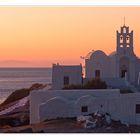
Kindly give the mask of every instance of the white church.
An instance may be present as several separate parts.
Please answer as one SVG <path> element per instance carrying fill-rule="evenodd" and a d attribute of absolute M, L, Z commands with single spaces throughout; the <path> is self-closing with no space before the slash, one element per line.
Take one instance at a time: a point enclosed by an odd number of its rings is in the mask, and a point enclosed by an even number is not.
<path fill-rule="evenodd" d="M 53 64 L 53 72 L 52 77 L 53 89 L 60 89 L 64 87 L 65 85 L 70 84 L 82 84 L 82 81 L 83 82 L 96 77 L 100 77 L 102 79 L 107 82 L 108 86 L 113 88 L 117 88 L 125 86 L 127 84 L 137 85 L 139 84 L 140 60 L 135 54 L 133 50 L 134 50 L 133 43 L 133 31 L 129 31 L 129 27 L 128 27 L 124 24 L 120 29 L 120 33 L 118 30 L 116 33 L 116 51 L 112 52 L 110 55 L 106 55 L 103 51 L 99 50 L 95 51 L 91 51 L 85 58 L 85 76 L 82 80 L 82 65 L 72 66 L 65 66 L 57 64 Z"/>
<path fill-rule="evenodd" d="M 109 113 L 114 120 L 119 120 L 125 123 L 132 124 L 140 124 L 140 92 L 136 89 L 139 85 L 140 59 L 134 54 L 133 39 L 133 31 L 129 31 L 129 27 L 124 24 L 119 31 L 116 32 L 117 41 L 116 46 L 116 51 L 110 54 L 111 55 L 106 55 L 103 51 L 99 50 L 90 52 L 85 58 L 85 77 L 83 77 L 83 70 L 82 65 L 65 65 L 53 64 L 52 71 L 52 89 L 44 89 L 31 92 L 30 97 L 30 124 L 38 123 L 49 119 L 64 118 L 76 117 L 80 115 L 86 115 L 100 111 L 104 112 Z M 107 83 L 108 88 L 95 90 L 91 89 L 65 90 L 62 88 L 66 85 L 70 85 L 73 84 L 78 85 L 83 84 L 87 81 L 95 77 L 99 77 Z M 124 94 L 120 93 L 121 88 L 130 88 L 134 93 L 126 93 Z"/>

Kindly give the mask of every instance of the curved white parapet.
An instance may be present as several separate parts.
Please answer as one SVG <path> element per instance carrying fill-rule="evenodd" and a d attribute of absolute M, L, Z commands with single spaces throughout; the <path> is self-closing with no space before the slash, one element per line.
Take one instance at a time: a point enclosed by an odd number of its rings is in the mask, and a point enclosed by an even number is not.
<path fill-rule="evenodd" d="M 68 105 L 69 101 L 62 97 L 56 96 L 58 97 L 55 97 L 51 99 L 44 103 L 43 103 L 39 106 L 39 110 L 40 122 L 41 122 L 47 119 L 55 119 L 61 117 L 59 118 L 68 117 L 71 112 L 70 111 L 70 107 L 69 103 Z"/>

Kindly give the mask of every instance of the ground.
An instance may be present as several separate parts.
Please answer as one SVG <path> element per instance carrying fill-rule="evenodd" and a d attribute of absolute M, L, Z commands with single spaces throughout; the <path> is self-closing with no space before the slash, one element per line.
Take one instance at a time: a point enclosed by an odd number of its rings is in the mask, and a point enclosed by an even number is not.
<path fill-rule="evenodd" d="M 76 119 L 59 119 L 55 120 L 51 120 L 36 124 L 31 125 L 27 125 L 16 127 L 9 127 L 0 129 L 0 132 L 3 133 L 37 133 L 139 133 L 140 131 L 140 126 L 136 126 L 132 125 L 128 127 L 126 125 L 118 123 L 118 122 L 113 123 L 109 126 L 104 126 L 93 128 L 83 128 L 83 126 L 77 123 Z"/>

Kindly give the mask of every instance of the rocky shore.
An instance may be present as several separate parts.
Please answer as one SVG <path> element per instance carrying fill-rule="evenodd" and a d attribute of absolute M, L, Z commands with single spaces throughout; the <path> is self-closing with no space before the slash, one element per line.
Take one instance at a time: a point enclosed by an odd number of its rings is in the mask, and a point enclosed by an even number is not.
<path fill-rule="evenodd" d="M 8 132 L 9 127 L 11 130 L 12 128 L 22 126 L 29 125 L 29 96 L 30 92 L 34 90 L 38 90 L 46 87 L 48 85 L 44 85 L 36 83 L 37 84 L 33 84 L 31 87 L 24 89 L 20 89 L 15 91 L 9 96 L 7 98 L 0 106 L 0 132 Z"/>

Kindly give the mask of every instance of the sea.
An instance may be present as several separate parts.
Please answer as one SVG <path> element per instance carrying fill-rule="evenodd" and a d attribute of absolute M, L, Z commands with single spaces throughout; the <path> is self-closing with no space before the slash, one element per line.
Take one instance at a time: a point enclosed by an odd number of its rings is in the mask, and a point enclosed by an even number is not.
<path fill-rule="evenodd" d="M 52 68 L 0 68 L 0 103 L 1 103 L 14 91 L 18 89 L 25 88 L 27 88 L 31 86 L 32 84 L 36 83 L 47 84 L 51 84 L 52 82 Z"/>

